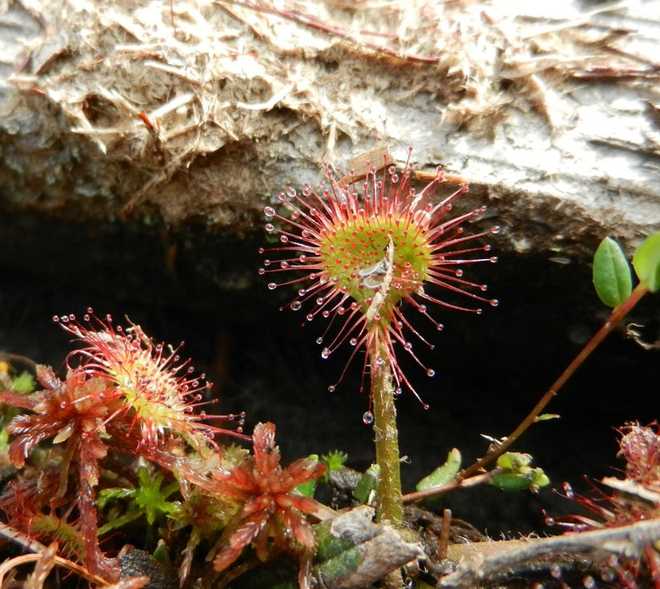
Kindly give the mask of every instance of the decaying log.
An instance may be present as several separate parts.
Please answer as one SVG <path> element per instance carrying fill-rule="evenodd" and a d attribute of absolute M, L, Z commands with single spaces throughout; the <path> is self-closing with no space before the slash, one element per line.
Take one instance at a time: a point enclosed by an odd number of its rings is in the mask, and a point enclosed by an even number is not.
<path fill-rule="evenodd" d="M 473 195 L 508 229 L 499 246 L 519 252 L 539 253 L 561 264 L 592 251 L 595 241 L 610 231 L 630 246 L 660 226 L 660 152 L 657 41 L 660 36 L 660 7 L 657 2 L 603 4 L 588 12 L 579 0 L 552 3 L 476 2 L 357 4 L 338 2 L 281 3 L 222 0 L 128 2 L 104 0 L 83 3 L 55 0 L 5 1 L 0 4 L 0 154 L 0 206 L 5 210 L 109 222 L 127 216 L 149 225 L 158 219 L 175 228 L 199 218 L 210 228 L 238 237 L 251 229 L 265 202 L 288 184 L 317 183 L 322 160 L 339 165 L 377 145 L 389 145 L 399 161 L 411 144 L 418 167 L 430 171 L 440 164 L 473 184 Z"/>

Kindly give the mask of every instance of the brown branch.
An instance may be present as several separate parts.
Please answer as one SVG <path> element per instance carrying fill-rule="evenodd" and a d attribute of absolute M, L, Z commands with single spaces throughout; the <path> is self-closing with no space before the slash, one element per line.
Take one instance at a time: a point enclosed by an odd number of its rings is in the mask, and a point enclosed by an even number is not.
<path fill-rule="evenodd" d="M 402 500 L 405 503 L 411 503 L 420 501 L 429 498 L 438 496 L 458 489 L 471 487 L 488 482 L 500 469 L 495 470 L 458 481 L 455 481 L 442 485 L 431 487 L 422 491 L 414 492 L 403 495 Z"/>
<path fill-rule="evenodd" d="M 618 527 L 523 542 L 506 543 L 507 546 L 514 546 L 509 550 L 497 551 L 489 556 L 482 554 L 490 552 L 489 548 L 505 543 L 494 542 L 483 543 L 484 547 L 480 551 L 479 543 L 455 545 L 450 547 L 450 557 L 455 560 L 465 558 L 464 563 L 454 572 L 441 580 L 437 587 L 454 589 L 479 586 L 484 578 L 491 580 L 502 574 L 509 576 L 512 571 L 518 571 L 524 564 L 539 558 L 565 553 L 571 554 L 604 551 L 637 558 L 650 545 L 660 539 L 660 518 L 638 522 L 628 526 Z"/>
<path fill-rule="evenodd" d="M 534 423 L 536 419 L 568 380 L 605 338 L 635 306 L 644 295 L 648 292 L 648 288 L 641 282 L 634 290 L 630 297 L 614 309 L 605 323 L 593 336 L 538 402 L 532 410 L 511 434 L 483 457 L 459 474 L 460 481 L 479 471 L 485 466 L 491 463 L 508 450 L 527 429 Z"/>

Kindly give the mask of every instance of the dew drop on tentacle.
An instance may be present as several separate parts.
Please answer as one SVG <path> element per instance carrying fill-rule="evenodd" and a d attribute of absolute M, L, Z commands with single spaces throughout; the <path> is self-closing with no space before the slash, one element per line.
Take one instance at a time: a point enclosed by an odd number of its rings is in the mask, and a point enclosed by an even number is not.
<path fill-rule="evenodd" d="M 301 309 L 302 305 L 300 301 L 296 300 L 294 300 L 294 301 L 290 303 L 290 309 L 294 311 L 297 311 Z"/>
<path fill-rule="evenodd" d="M 268 206 L 264 208 L 264 213 L 267 218 L 271 218 L 275 216 L 275 211 L 273 207 Z"/>
<path fill-rule="evenodd" d="M 330 355 L 331 352 L 330 352 L 329 348 L 326 347 L 322 349 L 321 356 L 323 359 L 327 359 Z"/>
<path fill-rule="evenodd" d="M 349 340 L 349 344 L 352 346 L 356 346 L 357 344 L 357 338 L 352 338 Z"/>
<path fill-rule="evenodd" d="M 566 482 L 562 483 L 562 489 L 564 493 L 565 496 L 569 499 L 573 499 L 574 497 L 574 492 L 572 487 L 570 483 L 569 482 Z"/>
<path fill-rule="evenodd" d="M 271 233 L 273 233 L 275 230 L 274 224 L 268 223 L 265 225 L 265 228 L 266 232 Z"/>
<path fill-rule="evenodd" d="M 435 370 L 431 368 L 428 368 L 426 372 L 428 377 L 434 377 L 435 375 Z"/>
<path fill-rule="evenodd" d="M 275 290 L 277 288 L 277 284 L 273 282 L 269 283 L 268 282 L 267 288 L 270 290 Z"/>
<path fill-rule="evenodd" d="M 333 393 L 336 389 L 335 385 L 329 385 L 327 389 L 329 391 L 327 392 Z"/>
<path fill-rule="evenodd" d="M 321 345 L 323 342 L 323 337 L 319 337 L 316 339 L 316 343 L 319 345 Z"/>
<path fill-rule="evenodd" d="M 52 317 L 52 321 L 55 323 L 59 323 L 60 320 L 58 316 L 57 315 L 53 315 Z"/>
<path fill-rule="evenodd" d="M 499 304 L 499 300 L 497 299 L 491 299 L 489 302 L 492 307 L 497 307 Z"/>
<path fill-rule="evenodd" d="M 364 424 L 369 425 L 373 423 L 374 419 L 373 413 L 371 411 L 367 411 L 363 413 L 362 419 Z"/>
<path fill-rule="evenodd" d="M 498 261 L 498 257 L 496 256 L 494 256 L 488 259 L 492 263 L 497 263 Z"/>

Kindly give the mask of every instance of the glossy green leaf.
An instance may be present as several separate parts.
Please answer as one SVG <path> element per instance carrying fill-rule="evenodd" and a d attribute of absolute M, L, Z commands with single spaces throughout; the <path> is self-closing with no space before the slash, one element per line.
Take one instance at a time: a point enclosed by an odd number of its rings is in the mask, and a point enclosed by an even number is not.
<path fill-rule="evenodd" d="M 558 414 L 545 413 L 539 415 L 535 418 L 535 422 L 549 421 L 550 420 L 560 419 L 560 415 Z"/>
<path fill-rule="evenodd" d="M 597 293 L 601 301 L 609 307 L 615 307 L 627 299 L 632 291 L 632 280 L 630 268 L 625 255 L 616 241 L 607 236 L 600 244 L 595 253 L 593 261 L 593 282 Z"/>
<path fill-rule="evenodd" d="M 532 461 L 532 457 L 530 454 L 513 452 L 507 452 L 499 457 L 497 461 L 497 466 L 502 469 L 514 471 L 518 471 L 521 469 L 530 465 Z"/>
<path fill-rule="evenodd" d="M 461 467 L 462 459 L 460 451 L 454 447 L 448 454 L 447 459 L 444 463 L 418 482 L 416 486 L 416 491 L 422 491 L 434 487 L 446 484 L 454 480 Z"/>
<path fill-rule="evenodd" d="M 656 232 L 647 238 L 636 251 L 633 257 L 633 266 L 640 281 L 647 286 L 651 292 L 657 292 L 660 288 L 660 232 Z"/>
<path fill-rule="evenodd" d="M 362 476 L 359 481 L 352 494 L 355 499 L 362 503 L 367 503 L 372 492 L 376 491 L 378 485 L 378 481 L 380 473 L 380 467 L 376 464 L 372 464 Z"/>

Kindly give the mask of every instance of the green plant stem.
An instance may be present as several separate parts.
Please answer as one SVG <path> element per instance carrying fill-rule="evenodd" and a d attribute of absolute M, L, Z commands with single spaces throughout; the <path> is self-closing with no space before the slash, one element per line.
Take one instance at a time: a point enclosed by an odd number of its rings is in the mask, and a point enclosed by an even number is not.
<path fill-rule="evenodd" d="M 474 474 L 506 452 L 527 429 L 534 423 L 536 419 L 568 380 L 605 338 L 635 306 L 644 295 L 648 292 L 648 288 L 641 282 L 625 301 L 613 309 L 608 319 L 586 344 L 583 348 L 542 397 L 531 411 L 512 433 L 491 451 L 479 460 L 461 472 L 457 480 L 461 481 Z"/>
<path fill-rule="evenodd" d="M 387 358 L 387 354 L 377 335 L 371 339 L 373 343 L 369 350 L 371 369 L 371 393 L 373 405 L 376 454 L 377 463 L 380 468 L 380 475 L 378 489 L 378 498 L 377 517 L 378 521 L 388 521 L 391 525 L 400 526 L 403 520 L 403 512 L 400 473 L 400 461 L 393 379 L 389 363 L 385 362 L 379 367 L 378 358 Z"/>

